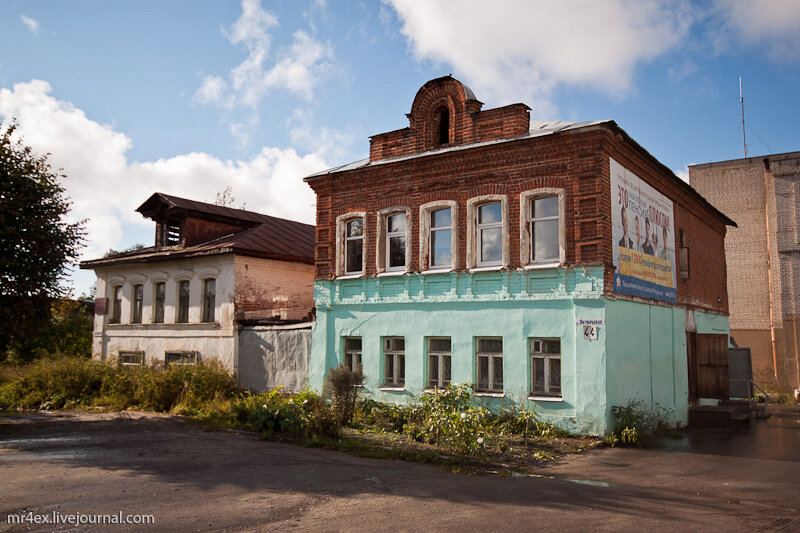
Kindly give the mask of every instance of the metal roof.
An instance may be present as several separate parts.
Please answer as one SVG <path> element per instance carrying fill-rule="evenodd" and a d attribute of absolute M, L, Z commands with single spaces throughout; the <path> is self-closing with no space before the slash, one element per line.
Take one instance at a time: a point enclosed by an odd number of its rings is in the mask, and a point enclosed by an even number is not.
<path fill-rule="evenodd" d="M 136 210 L 147 216 L 154 212 L 155 204 L 182 209 L 192 213 L 202 213 L 249 222 L 252 227 L 202 243 L 181 248 L 158 249 L 152 246 L 103 258 L 81 262 L 80 268 L 93 268 L 115 264 L 134 263 L 169 260 L 186 257 L 226 253 L 235 253 L 243 255 L 274 259 L 313 263 L 315 251 L 315 226 L 244 210 L 215 205 L 159 193 L 155 193 Z"/>

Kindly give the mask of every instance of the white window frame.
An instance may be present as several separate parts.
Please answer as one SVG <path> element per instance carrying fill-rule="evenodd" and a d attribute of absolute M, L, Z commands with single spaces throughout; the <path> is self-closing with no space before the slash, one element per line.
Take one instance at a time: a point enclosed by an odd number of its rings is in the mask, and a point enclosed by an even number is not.
<path fill-rule="evenodd" d="M 504 358 L 504 351 L 505 345 L 503 337 L 497 336 L 482 336 L 480 337 L 475 337 L 475 373 L 476 393 L 498 394 L 502 394 L 504 390 L 504 383 L 500 383 L 500 388 L 496 387 L 494 372 L 494 360 L 498 358 L 501 359 L 501 365 Z M 484 352 L 480 351 L 480 340 L 500 340 L 503 344 L 503 349 L 500 353 L 492 352 Z M 488 388 L 478 388 L 480 384 L 480 358 L 488 358 Z"/>
<path fill-rule="evenodd" d="M 336 277 L 359 277 L 364 276 L 366 272 L 367 250 L 367 214 L 363 211 L 351 212 L 338 216 L 336 220 L 337 235 L 336 246 Z M 346 256 L 347 248 L 346 246 L 348 239 L 346 235 L 347 223 L 355 219 L 362 219 L 362 236 L 360 237 L 362 244 L 362 263 L 360 271 L 346 271 Z"/>
<path fill-rule="evenodd" d="M 395 206 L 378 211 L 377 224 L 378 243 L 376 249 L 376 269 L 379 274 L 384 273 L 404 273 L 409 271 L 412 257 L 411 250 L 411 208 L 400 206 Z M 399 236 L 401 235 L 405 237 L 405 264 L 398 267 L 389 267 L 389 252 L 390 254 L 389 240 L 390 236 Z M 399 214 L 405 214 L 406 219 L 406 223 L 404 232 L 396 232 L 389 235 L 388 228 L 388 217 Z"/>
<path fill-rule="evenodd" d="M 420 206 L 420 241 L 420 251 L 419 264 L 421 269 L 425 272 L 443 272 L 455 270 L 458 263 L 458 215 L 457 202 L 452 200 L 441 200 L 424 204 Z M 451 224 L 450 228 L 451 232 L 451 261 L 450 265 L 431 265 L 431 259 L 433 250 L 431 248 L 433 228 L 431 226 L 431 217 L 432 213 L 441 209 L 450 209 L 451 217 Z"/>
<path fill-rule="evenodd" d="M 508 223 L 509 219 L 507 195 L 492 194 L 472 198 L 467 201 L 467 269 L 472 270 L 498 270 L 509 266 L 509 228 Z M 499 225 L 502 233 L 501 242 L 502 247 L 501 258 L 500 262 L 484 262 L 480 261 L 481 244 L 478 223 L 478 209 L 483 205 L 500 202 L 502 220 Z M 488 225 L 481 225 L 485 229 Z"/>
<path fill-rule="evenodd" d="M 443 388 L 452 383 L 452 337 L 435 336 L 426 338 L 427 357 L 426 366 L 427 371 L 426 380 L 426 390 L 432 390 L 438 388 Z M 450 351 L 432 350 L 431 345 L 433 340 L 446 340 L 450 341 Z M 430 375 L 431 362 L 432 358 L 436 358 L 438 378 L 435 384 L 431 383 L 432 379 Z M 444 357 L 449 357 L 451 362 L 450 371 L 450 379 L 445 380 L 444 375 L 445 366 L 444 361 Z"/>
<path fill-rule="evenodd" d="M 565 188 L 538 188 L 520 193 L 520 264 L 528 268 L 548 268 L 563 265 L 566 260 L 566 251 L 565 236 L 566 232 L 565 213 Z M 535 199 L 549 196 L 558 196 L 558 219 L 559 223 L 558 238 L 558 244 L 559 252 L 557 260 L 537 261 L 532 261 L 533 251 L 533 233 L 532 226 L 534 221 L 532 215 L 532 203 Z"/>
<path fill-rule="evenodd" d="M 530 393 L 531 397 L 544 397 L 548 399 L 561 399 L 563 394 L 563 373 L 559 369 L 559 380 L 562 384 L 559 391 L 555 393 L 550 392 L 550 383 L 551 371 L 550 360 L 559 360 L 559 368 L 561 368 L 562 354 L 562 344 L 561 338 L 539 337 L 529 339 L 530 379 Z M 534 363 L 534 359 L 543 359 L 544 377 L 544 390 L 536 390 L 535 386 Z M 537 351 L 536 345 L 543 341 L 559 341 L 559 354 L 542 353 L 541 348 L 541 343 Z"/>
<path fill-rule="evenodd" d="M 383 357 L 383 374 L 384 378 L 382 388 L 401 389 L 405 389 L 405 337 L 399 336 L 385 336 L 381 338 Z M 393 343 L 399 340 L 403 342 L 403 349 L 393 348 Z M 392 376 L 387 375 L 389 368 L 387 363 L 390 357 L 392 361 Z M 401 375 L 399 369 L 401 359 L 403 371 Z"/>
<path fill-rule="evenodd" d="M 359 336 L 344 336 L 342 339 L 342 365 L 348 367 L 353 372 L 357 372 L 360 368 L 363 372 L 363 339 Z M 362 346 L 357 350 L 353 348 L 348 349 L 347 344 L 347 340 L 358 340 Z M 350 360 L 348 364 L 348 356 L 350 356 Z M 355 365 L 356 357 L 358 361 Z"/>

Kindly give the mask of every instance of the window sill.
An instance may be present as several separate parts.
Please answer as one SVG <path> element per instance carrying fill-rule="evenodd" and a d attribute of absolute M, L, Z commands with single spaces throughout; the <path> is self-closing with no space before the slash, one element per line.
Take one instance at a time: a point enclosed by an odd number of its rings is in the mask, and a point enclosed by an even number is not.
<path fill-rule="evenodd" d="M 342 280 L 355 279 L 363 277 L 363 273 L 356 273 L 354 274 L 348 274 L 336 277 L 335 279 L 338 280 Z"/>
<path fill-rule="evenodd" d="M 440 274 L 453 272 L 454 268 L 443 268 L 441 269 L 432 269 L 426 270 L 421 272 L 422 275 L 433 274 Z"/>
<path fill-rule="evenodd" d="M 479 397 L 488 397 L 501 398 L 505 397 L 505 393 L 503 392 L 476 392 L 475 391 L 474 396 Z"/>
<path fill-rule="evenodd" d="M 377 277 L 391 277 L 402 276 L 406 274 L 407 273 L 406 269 L 401 271 L 385 271 L 378 274 Z"/>
<path fill-rule="evenodd" d="M 527 401 L 550 402 L 555 402 L 553 403 L 563 402 L 563 397 L 549 396 L 543 396 L 531 395 L 527 397 Z"/>
<path fill-rule="evenodd" d="M 503 269 L 503 265 L 494 265 L 490 266 L 481 266 L 469 269 L 468 272 L 472 273 L 473 272 L 479 272 L 498 271 Z"/>
<path fill-rule="evenodd" d="M 405 387 L 401 387 L 389 385 L 382 385 L 384 386 L 380 386 L 378 390 L 383 391 L 387 391 L 396 392 L 405 391 Z"/>
<path fill-rule="evenodd" d="M 524 267 L 525 270 L 531 270 L 544 269 L 557 268 L 561 266 L 561 262 L 551 262 L 547 263 L 533 263 L 529 264 Z"/>

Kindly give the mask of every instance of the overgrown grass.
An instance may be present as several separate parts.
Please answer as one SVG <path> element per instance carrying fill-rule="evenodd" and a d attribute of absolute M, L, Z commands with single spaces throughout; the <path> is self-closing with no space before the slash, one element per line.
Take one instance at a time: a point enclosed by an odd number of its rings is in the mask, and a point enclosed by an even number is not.
<path fill-rule="evenodd" d="M 643 402 L 639 400 L 629 400 L 625 406 L 619 405 L 612 407 L 612 412 L 615 422 L 614 432 L 606 437 L 606 442 L 613 446 L 619 444 L 632 447 L 646 447 L 656 445 L 664 438 L 670 436 L 680 436 L 680 429 L 678 424 L 674 422 L 672 410 L 663 407 L 657 403 L 655 411 L 651 411 L 645 407 Z"/>
<path fill-rule="evenodd" d="M 5 367 L 5 382 L 0 381 L 0 409 L 36 409 L 97 408 L 109 410 L 136 409 L 185 415 L 207 426 L 245 429 L 257 432 L 269 439 L 287 440 L 307 445 L 341 450 L 364 456 L 466 464 L 474 464 L 504 453 L 512 447 L 527 453 L 529 442 L 538 441 L 571 435 L 538 419 L 534 412 L 527 410 L 505 410 L 497 416 L 475 401 L 471 385 L 452 386 L 425 394 L 417 401 L 404 405 L 385 404 L 369 399 L 356 399 L 362 377 L 340 369 L 332 374 L 336 379 L 327 389 L 338 401 L 331 401 L 311 391 L 289 395 L 280 389 L 260 394 L 249 393 L 238 388 L 233 377 L 216 361 L 194 366 L 118 368 L 111 364 L 84 358 L 64 357 L 44 360 L 18 367 Z M 534 447 L 531 456 L 535 460 L 553 458 L 552 452 Z"/>

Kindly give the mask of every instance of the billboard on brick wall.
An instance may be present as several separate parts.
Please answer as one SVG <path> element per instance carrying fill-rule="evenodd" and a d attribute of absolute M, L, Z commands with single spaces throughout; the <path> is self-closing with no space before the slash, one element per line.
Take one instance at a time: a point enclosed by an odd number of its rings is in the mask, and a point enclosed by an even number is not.
<path fill-rule="evenodd" d="M 613 263 L 616 268 L 614 276 L 614 292 L 675 303 L 677 299 L 676 282 L 676 265 L 673 202 L 611 158 L 610 162 L 611 182 L 612 236 Z"/>

